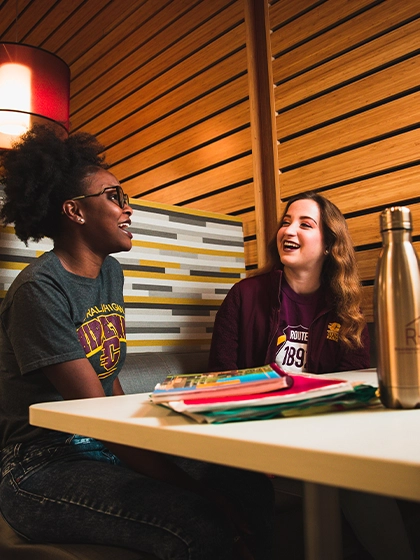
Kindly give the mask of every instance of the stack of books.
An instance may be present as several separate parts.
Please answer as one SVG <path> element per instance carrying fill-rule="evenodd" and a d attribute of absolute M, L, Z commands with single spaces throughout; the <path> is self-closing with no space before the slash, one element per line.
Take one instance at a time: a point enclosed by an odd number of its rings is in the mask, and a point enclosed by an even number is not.
<path fill-rule="evenodd" d="M 297 374 L 285 372 L 273 363 L 261 367 L 227 371 L 195 374 L 170 375 L 161 383 L 157 385 L 150 397 L 153 403 L 162 405 L 202 423 L 222 423 L 236 421 L 291 416 L 345 410 L 375 405 L 379 404 L 376 388 L 362 382 L 356 383 L 321 375 L 302 373 Z"/>

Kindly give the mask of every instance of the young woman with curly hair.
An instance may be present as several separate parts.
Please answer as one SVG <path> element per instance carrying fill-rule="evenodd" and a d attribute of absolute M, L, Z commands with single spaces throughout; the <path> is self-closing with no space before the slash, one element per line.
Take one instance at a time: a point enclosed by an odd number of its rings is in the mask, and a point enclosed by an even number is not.
<path fill-rule="evenodd" d="M 335 205 L 315 192 L 305 192 L 292 198 L 287 204 L 276 235 L 269 245 L 270 262 L 264 269 L 234 285 L 226 297 L 216 316 L 210 355 L 210 369 L 232 369 L 258 366 L 276 361 L 284 370 L 295 372 L 327 373 L 369 367 L 369 341 L 366 323 L 360 310 L 361 292 L 354 251 L 343 215 Z"/>
<path fill-rule="evenodd" d="M 109 254 L 130 250 L 133 241 L 130 231 L 132 208 L 116 177 L 108 171 L 102 153 L 103 147 L 89 134 L 77 133 L 62 141 L 45 127 L 36 127 L 3 156 L 3 182 L 5 186 L 5 201 L 0 217 L 5 224 L 13 222 L 17 236 L 24 242 L 50 236 L 55 247 L 33 261 L 18 276 L 10 287 L 0 308 L 0 440 L 2 475 L 0 483 L 0 512 L 15 530 L 30 540 L 46 543 L 76 543 L 110 545 L 153 554 L 157 558 L 176 558 L 180 560 L 267 560 L 270 556 L 273 514 L 273 490 L 265 475 L 166 456 L 161 454 L 31 426 L 27 418 L 30 404 L 47 401 L 121 395 L 123 391 L 118 378 L 126 353 L 122 270 L 120 264 Z"/>

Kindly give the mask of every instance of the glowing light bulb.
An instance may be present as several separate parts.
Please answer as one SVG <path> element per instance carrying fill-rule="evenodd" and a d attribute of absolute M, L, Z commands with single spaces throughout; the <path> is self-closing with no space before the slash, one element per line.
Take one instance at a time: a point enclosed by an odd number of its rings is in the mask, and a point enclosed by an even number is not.
<path fill-rule="evenodd" d="M 7 135 L 18 136 L 22 134 L 28 130 L 30 125 L 31 99 L 31 70 L 26 66 L 22 64 L 12 63 L 5 63 L 0 65 L 0 132 Z"/>

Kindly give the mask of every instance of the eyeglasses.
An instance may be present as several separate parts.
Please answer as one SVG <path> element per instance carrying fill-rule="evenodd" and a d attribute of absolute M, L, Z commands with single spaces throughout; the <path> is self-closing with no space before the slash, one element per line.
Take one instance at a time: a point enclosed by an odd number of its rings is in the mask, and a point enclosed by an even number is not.
<path fill-rule="evenodd" d="M 124 205 L 129 205 L 129 196 L 125 193 L 120 185 L 112 186 L 106 187 L 101 191 L 97 193 L 77 196 L 72 198 L 71 200 L 77 200 L 86 198 L 99 196 L 111 190 L 115 190 L 116 198 L 111 198 L 112 201 L 119 205 L 122 210 L 126 206 Z"/>

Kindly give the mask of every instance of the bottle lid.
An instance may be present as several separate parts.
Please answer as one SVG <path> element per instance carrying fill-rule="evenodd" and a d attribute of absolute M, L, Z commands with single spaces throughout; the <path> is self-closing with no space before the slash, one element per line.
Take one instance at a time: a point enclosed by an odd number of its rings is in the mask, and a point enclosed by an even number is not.
<path fill-rule="evenodd" d="M 412 230 L 412 222 L 411 213 L 409 208 L 400 206 L 401 207 L 393 207 L 387 208 L 381 213 L 380 218 L 380 231 L 393 230 L 397 229 Z"/>

